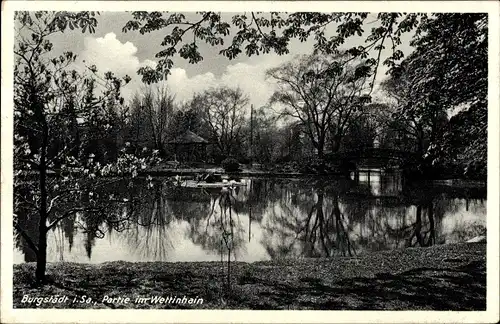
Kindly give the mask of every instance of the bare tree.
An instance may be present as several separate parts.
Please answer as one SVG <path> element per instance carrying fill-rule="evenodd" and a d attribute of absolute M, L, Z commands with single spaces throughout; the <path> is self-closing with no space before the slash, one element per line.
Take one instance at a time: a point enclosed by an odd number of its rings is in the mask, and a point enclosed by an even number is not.
<path fill-rule="evenodd" d="M 132 109 L 132 139 L 135 135 L 136 144 L 140 142 L 143 143 L 148 141 L 151 146 L 159 151 L 161 156 L 165 154 L 165 143 L 167 140 L 169 128 L 172 120 L 175 108 L 175 95 L 172 94 L 168 87 L 152 86 L 145 86 L 142 94 L 136 94 L 131 103 Z"/>
<path fill-rule="evenodd" d="M 235 152 L 236 143 L 240 140 L 241 134 L 241 129 L 244 123 L 245 109 L 249 100 L 244 94 L 240 88 L 233 89 L 228 87 L 224 87 L 214 88 L 207 90 L 201 94 L 196 94 L 190 105 L 197 105 L 202 108 L 204 121 L 207 125 L 214 139 L 221 154 L 229 156 Z"/>
<path fill-rule="evenodd" d="M 271 104 L 280 105 L 282 110 L 279 114 L 300 120 L 304 130 L 317 152 L 319 158 L 323 158 L 327 142 L 331 136 L 332 148 L 335 153 L 340 147 L 340 142 L 351 122 L 361 115 L 364 103 L 368 101 L 370 88 L 368 82 L 372 69 L 371 60 L 362 64 L 356 64 L 349 55 L 343 54 L 338 54 L 329 57 L 313 55 L 298 56 L 293 60 L 267 71 L 268 78 L 275 81 L 278 89 L 271 98 Z"/>

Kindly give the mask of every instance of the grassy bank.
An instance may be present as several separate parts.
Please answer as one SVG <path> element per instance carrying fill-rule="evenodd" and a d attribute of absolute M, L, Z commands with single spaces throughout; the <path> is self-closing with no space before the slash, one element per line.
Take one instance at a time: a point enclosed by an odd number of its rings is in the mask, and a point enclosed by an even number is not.
<path fill-rule="evenodd" d="M 61 308 L 191 308 L 189 304 L 135 303 L 135 297 L 169 296 L 203 298 L 203 303 L 192 307 L 214 309 L 226 308 L 233 309 L 347 309 L 414 310 L 418 309 L 439 310 L 484 310 L 486 306 L 486 243 L 448 245 L 373 253 L 355 258 L 306 259 L 258 262 L 249 264 L 239 262 L 231 263 L 231 289 L 227 285 L 227 263 L 214 262 L 182 263 L 153 262 L 149 263 L 112 262 L 95 265 L 68 263 L 54 263 L 48 265 L 49 284 L 43 287 L 37 287 L 33 284 L 34 264 L 14 265 L 14 307 L 21 308 L 38 306 L 21 302 L 24 295 L 44 297 L 53 295 L 68 296 L 69 301 L 61 303 L 42 303 L 37 307 Z M 129 303 L 103 301 L 104 296 L 130 298 Z M 82 296 L 91 297 L 91 304 L 70 302 L 76 298 L 81 301 Z"/>

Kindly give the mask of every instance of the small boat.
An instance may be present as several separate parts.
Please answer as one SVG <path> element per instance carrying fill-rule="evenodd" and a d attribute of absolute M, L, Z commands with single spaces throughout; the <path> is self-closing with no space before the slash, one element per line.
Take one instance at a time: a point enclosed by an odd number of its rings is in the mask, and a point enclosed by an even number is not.
<path fill-rule="evenodd" d="M 179 187 L 194 188 L 215 188 L 232 187 L 245 186 L 246 184 L 245 182 L 227 181 L 218 182 L 210 183 L 200 181 L 192 180 L 185 180 L 180 183 Z"/>

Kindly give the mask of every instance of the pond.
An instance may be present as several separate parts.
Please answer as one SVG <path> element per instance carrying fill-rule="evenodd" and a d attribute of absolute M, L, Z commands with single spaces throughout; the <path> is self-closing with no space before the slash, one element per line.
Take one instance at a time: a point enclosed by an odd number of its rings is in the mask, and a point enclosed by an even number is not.
<path fill-rule="evenodd" d="M 99 222 L 92 221 L 102 235 L 95 235 L 95 231 L 87 231 L 89 219 L 80 214 L 62 222 L 48 234 L 48 262 L 63 261 L 93 263 L 121 260 L 128 261 L 219 261 L 229 254 L 233 260 L 250 262 L 283 258 L 342 256 L 354 256 L 375 251 L 461 242 L 486 232 L 486 189 L 444 186 L 432 182 L 413 184 L 405 184 L 398 173 L 369 172 L 346 178 L 310 178 L 304 179 L 268 178 L 241 178 L 244 185 L 222 192 L 220 188 L 174 188 L 164 185 L 167 179 L 159 179 L 153 188 L 141 193 L 141 203 L 134 209 L 135 221 L 118 230 Z M 18 263 L 35 261 L 34 254 L 23 240 L 16 238 L 13 262 Z M 35 222 L 26 219 L 27 231 L 35 229 Z M 114 187 L 107 190 L 127 191 Z"/>

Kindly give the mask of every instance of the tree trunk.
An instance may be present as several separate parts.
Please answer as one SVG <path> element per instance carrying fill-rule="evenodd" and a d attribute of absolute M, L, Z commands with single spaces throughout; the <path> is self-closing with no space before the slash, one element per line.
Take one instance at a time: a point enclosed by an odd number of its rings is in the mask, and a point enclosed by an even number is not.
<path fill-rule="evenodd" d="M 320 134 L 319 138 L 318 139 L 317 145 L 318 157 L 319 159 L 323 159 L 324 158 L 325 142 L 325 134 Z"/>
<path fill-rule="evenodd" d="M 47 154 L 48 138 L 49 134 L 47 122 L 43 113 L 43 106 L 37 101 L 33 101 L 38 103 L 37 112 L 39 113 L 38 117 L 41 123 L 42 129 L 42 141 L 40 151 L 39 179 L 40 193 L 40 208 L 39 213 L 40 217 L 39 224 L 39 236 L 37 260 L 36 279 L 40 284 L 45 282 L 46 259 L 47 247 L 47 202 L 48 198 L 46 181 L 47 171 Z"/>
<path fill-rule="evenodd" d="M 421 233 L 422 221 L 421 217 L 422 213 L 422 206 L 418 205 L 420 206 L 417 206 L 416 215 L 415 232 L 415 236 L 419 245 L 420 246 L 424 246 Z"/>
<path fill-rule="evenodd" d="M 341 136 L 337 134 L 335 134 L 333 139 L 332 142 L 332 152 L 335 153 L 339 151 L 340 147 Z"/>
<path fill-rule="evenodd" d="M 40 221 L 40 225 L 39 229 L 40 233 L 38 246 L 38 250 L 36 272 L 36 278 L 37 282 L 41 283 L 45 283 L 45 277 L 47 258 L 47 234 L 46 225 L 41 223 Z"/>
<path fill-rule="evenodd" d="M 432 200 L 429 204 L 428 209 L 428 215 L 430 227 L 430 235 L 428 241 L 427 246 L 431 246 L 435 244 L 436 239 L 436 235 L 434 217 L 433 203 Z"/>
<path fill-rule="evenodd" d="M 323 159 L 324 157 L 324 151 L 323 147 L 318 145 L 317 152 L 317 154 L 319 159 Z"/>

